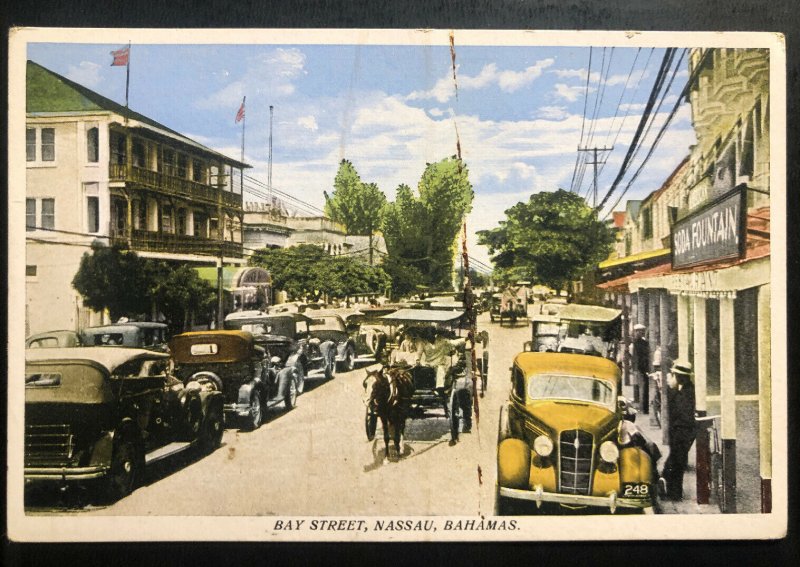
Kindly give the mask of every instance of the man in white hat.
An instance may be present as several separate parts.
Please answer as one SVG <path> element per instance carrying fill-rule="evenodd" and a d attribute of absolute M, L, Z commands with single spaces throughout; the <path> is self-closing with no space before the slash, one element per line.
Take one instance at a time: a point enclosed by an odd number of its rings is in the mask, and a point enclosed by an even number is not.
<path fill-rule="evenodd" d="M 638 402 L 641 412 L 646 415 L 649 413 L 649 383 L 650 361 L 650 349 L 649 344 L 645 336 L 646 330 L 646 326 L 642 324 L 636 324 L 634 327 L 634 339 L 632 345 L 632 357 L 633 369 L 635 373 L 634 388 L 634 402 Z"/>
<path fill-rule="evenodd" d="M 659 483 L 661 495 L 670 500 L 683 500 L 683 477 L 688 461 L 688 455 L 696 435 L 695 412 L 695 393 L 692 378 L 692 365 L 686 360 L 676 360 L 667 378 L 669 388 L 667 402 L 670 453 L 664 465 Z"/>

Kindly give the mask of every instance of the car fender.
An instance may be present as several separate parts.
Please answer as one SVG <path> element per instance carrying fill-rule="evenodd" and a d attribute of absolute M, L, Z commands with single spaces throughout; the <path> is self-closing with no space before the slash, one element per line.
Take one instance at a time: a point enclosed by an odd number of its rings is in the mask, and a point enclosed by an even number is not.
<path fill-rule="evenodd" d="M 497 455 L 497 477 L 498 485 L 502 487 L 521 489 L 527 489 L 529 485 L 531 456 L 530 448 L 525 441 L 513 438 L 506 438 L 498 444 Z"/>
<path fill-rule="evenodd" d="M 650 457 L 645 451 L 638 447 L 627 447 L 620 450 L 619 462 L 620 482 L 625 483 L 650 483 L 652 479 L 653 467 Z"/>
<path fill-rule="evenodd" d="M 248 405 L 249 407 L 251 396 L 253 391 L 258 389 L 258 384 L 254 381 L 249 382 L 251 383 L 244 384 L 239 388 L 238 392 L 238 396 L 237 400 L 239 405 Z"/>
<path fill-rule="evenodd" d="M 331 354 L 333 352 L 335 352 L 336 346 L 334 342 L 329 340 L 324 342 L 320 344 L 320 352 L 323 357 L 327 359 Z"/>
<path fill-rule="evenodd" d="M 285 398 L 289 391 L 290 382 L 296 379 L 294 367 L 287 367 L 278 372 L 277 376 L 278 390 L 278 397 L 281 399 Z"/>
<path fill-rule="evenodd" d="M 92 466 L 109 465 L 112 458 L 113 448 L 114 432 L 110 431 L 107 431 L 102 433 L 101 437 L 95 441 L 92 447 L 88 465 Z"/>
<path fill-rule="evenodd" d="M 208 414 L 211 409 L 218 405 L 218 411 L 222 412 L 224 401 L 222 392 L 218 391 L 204 391 L 199 393 L 202 409 L 202 413 L 204 417 Z"/>

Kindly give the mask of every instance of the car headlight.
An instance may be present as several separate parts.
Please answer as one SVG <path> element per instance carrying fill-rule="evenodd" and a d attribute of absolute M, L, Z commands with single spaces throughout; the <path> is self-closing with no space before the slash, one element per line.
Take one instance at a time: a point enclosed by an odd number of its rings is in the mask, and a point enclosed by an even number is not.
<path fill-rule="evenodd" d="M 600 456 L 602 460 L 608 463 L 614 463 L 618 460 L 619 456 L 619 450 L 615 443 L 611 441 L 606 441 L 600 445 L 599 452 Z"/>
<path fill-rule="evenodd" d="M 541 457 L 548 457 L 552 453 L 553 449 L 553 443 L 551 439 L 545 435 L 540 435 L 534 440 L 533 447 L 534 451 Z"/>

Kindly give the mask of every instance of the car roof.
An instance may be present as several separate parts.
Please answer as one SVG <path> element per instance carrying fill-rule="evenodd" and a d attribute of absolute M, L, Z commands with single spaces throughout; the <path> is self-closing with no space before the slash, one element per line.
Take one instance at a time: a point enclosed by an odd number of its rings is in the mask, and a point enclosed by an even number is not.
<path fill-rule="evenodd" d="M 465 311 L 455 310 L 450 311 L 446 310 L 420 309 L 401 309 L 397 311 L 381 317 L 382 320 L 401 322 L 448 322 L 455 321 L 463 316 Z"/>
<path fill-rule="evenodd" d="M 561 320 L 584 321 L 611 322 L 622 314 L 621 310 L 617 309 L 592 305 L 574 304 L 567 304 L 559 311 L 558 316 Z"/>
<path fill-rule="evenodd" d="M 48 337 L 65 337 L 69 336 L 72 337 L 79 336 L 77 332 L 70 330 L 54 330 L 34 334 L 26 337 L 26 342 L 32 340 Z"/>
<path fill-rule="evenodd" d="M 103 346 L 101 347 L 68 347 L 41 349 L 26 349 L 25 353 L 26 361 L 33 363 L 53 361 L 84 361 L 101 365 L 111 373 L 119 366 L 135 359 L 148 359 L 152 360 L 169 358 L 169 354 L 142 349 L 126 347 Z"/>
<path fill-rule="evenodd" d="M 117 323 L 108 325 L 91 327 L 84 328 L 82 332 L 90 332 L 94 333 L 101 332 L 107 332 L 115 330 L 130 330 L 134 328 L 158 328 L 162 329 L 167 328 L 167 325 L 163 323 L 153 322 L 126 322 L 124 323 Z"/>
<path fill-rule="evenodd" d="M 259 317 L 268 316 L 267 312 L 259 310 L 249 310 L 247 311 L 234 312 L 229 314 L 225 317 L 225 321 L 231 320 L 252 318 Z"/>
<path fill-rule="evenodd" d="M 320 309 L 318 310 L 314 310 L 310 317 L 313 319 L 328 317 L 332 317 L 343 318 L 342 314 L 333 310 L 327 309 Z"/>
<path fill-rule="evenodd" d="M 620 374 L 620 370 L 616 363 L 606 358 L 581 354 L 542 352 L 524 352 L 517 355 L 514 360 L 514 364 L 521 369 L 526 376 L 545 373 L 574 375 L 581 376 L 590 376 L 606 380 L 617 380 Z"/>

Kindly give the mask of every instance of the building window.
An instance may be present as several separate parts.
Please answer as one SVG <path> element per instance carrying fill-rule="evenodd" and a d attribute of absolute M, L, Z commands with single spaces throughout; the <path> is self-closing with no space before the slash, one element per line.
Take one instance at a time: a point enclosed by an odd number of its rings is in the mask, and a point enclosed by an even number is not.
<path fill-rule="evenodd" d="M 36 160 L 36 128 L 26 128 L 26 159 L 28 162 L 32 162 Z"/>
<path fill-rule="evenodd" d="M 111 163 L 118 165 L 125 165 L 127 160 L 126 155 L 126 139 L 124 135 L 116 132 L 111 132 L 110 136 L 111 156 Z"/>
<path fill-rule="evenodd" d="M 187 178 L 188 160 L 186 156 L 182 154 L 178 154 L 177 167 L 177 176 L 181 178 Z"/>
<path fill-rule="evenodd" d="M 173 150 L 164 148 L 163 153 L 163 166 L 165 174 L 171 176 L 175 176 L 175 153 Z"/>
<path fill-rule="evenodd" d="M 648 239 L 652 238 L 653 234 L 652 209 L 649 207 L 642 209 L 642 226 L 643 238 Z"/>
<path fill-rule="evenodd" d="M 55 161 L 55 128 L 41 128 L 41 160 L 49 162 Z"/>
<path fill-rule="evenodd" d="M 172 214 L 172 206 L 168 205 L 164 205 L 162 208 L 162 232 L 173 233 Z"/>
<path fill-rule="evenodd" d="M 203 163 L 199 160 L 193 160 L 192 165 L 192 177 L 193 181 L 200 183 L 204 183 L 205 179 Z"/>
<path fill-rule="evenodd" d="M 36 199 L 28 198 L 26 201 L 26 231 L 32 231 L 36 229 Z"/>
<path fill-rule="evenodd" d="M 145 199 L 137 201 L 137 216 L 136 220 L 137 224 L 136 228 L 140 230 L 147 230 L 147 203 Z"/>
<path fill-rule="evenodd" d="M 87 205 L 87 232 L 91 233 L 95 233 L 99 232 L 99 197 L 95 196 L 88 196 L 86 201 Z"/>
<path fill-rule="evenodd" d="M 26 265 L 26 277 L 36 277 L 37 275 L 37 265 Z"/>
<path fill-rule="evenodd" d="M 186 229 L 187 225 L 187 216 L 186 209 L 179 209 L 176 216 L 177 234 L 182 235 L 186 235 L 187 233 Z"/>
<path fill-rule="evenodd" d="M 203 213 L 195 212 L 193 216 L 194 229 L 193 232 L 194 236 L 199 237 L 207 238 L 208 236 L 206 224 L 207 222 L 207 216 Z"/>
<path fill-rule="evenodd" d="M 47 198 L 41 200 L 41 227 L 44 229 L 55 229 L 55 199 L 51 198 Z"/>
<path fill-rule="evenodd" d="M 146 168 L 147 164 L 145 146 L 141 141 L 134 141 L 132 145 L 132 160 L 134 166 L 142 168 Z"/>
<path fill-rule="evenodd" d="M 87 129 L 87 162 L 96 163 L 99 161 L 99 128 L 95 127 Z"/>

